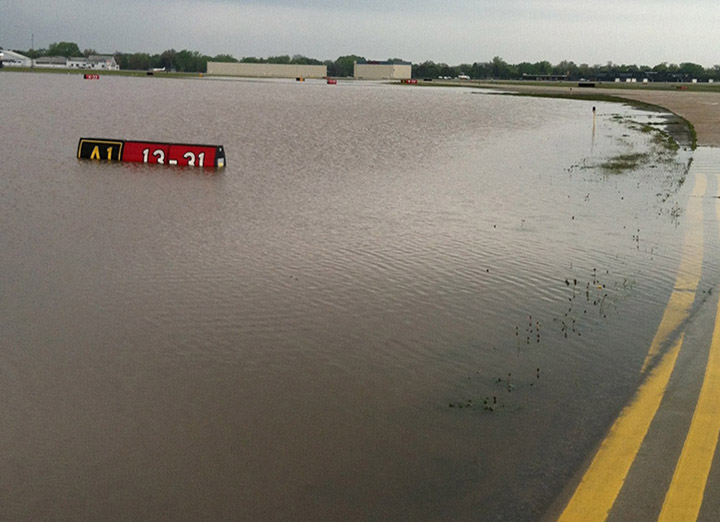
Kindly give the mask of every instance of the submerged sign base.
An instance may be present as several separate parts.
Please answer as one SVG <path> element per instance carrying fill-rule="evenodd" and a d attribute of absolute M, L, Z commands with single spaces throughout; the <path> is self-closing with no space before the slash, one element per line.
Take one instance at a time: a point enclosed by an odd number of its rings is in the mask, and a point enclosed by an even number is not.
<path fill-rule="evenodd" d="M 92 138 L 80 138 L 78 146 L 77 157 L 81 159 L 101 160 L 148 163 L 209 168 L 223 168 L 225 164 L 224 146 L 210 145 L 184 144 Z"/>

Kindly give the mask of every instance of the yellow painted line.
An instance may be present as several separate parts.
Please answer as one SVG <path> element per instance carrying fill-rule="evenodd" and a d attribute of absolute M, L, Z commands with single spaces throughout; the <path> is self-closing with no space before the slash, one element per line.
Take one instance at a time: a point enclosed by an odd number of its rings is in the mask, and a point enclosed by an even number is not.
<path fill-rule="evenodd" d="M 560 522 L 586 522 L 605 521 L 623 485 L 628 472 L 638 452 L 662 399 L 685 335 L 681 334 L 672 348 L 649 374 L 645 381 L 638 390 L 632 403 L 625 407 L 605 438 L 572 498 L 559 518 Z"/>
<path fill-rule="evenodd" d="M 692 304 L 695 298 L 695 291 L 679 290 L 675 289 L 672 293 L 669 301 L 664 313 L 657 331 L 644 362 L 641 373 L 645 373 L 650 365 L 656 358 L 660 350 L 661 345 L 671 336 L 688 316 Z"/>
<path fill-rule="evenodd" d="M 703 249 L 703 222 L 702 201 L 707 185 L 705 176 L 698 174 L 696 178 L 687 211 L 687 226 L 681 260 L 674 288 L 642 368 L 642 373 L 648 374 L 644 382 L 637 391 L 631 403 L 624 408 L 608 433 L 559 519 L 560 522 L 587 522 L 604 521 L 612 508 L 648 431 L 662 400 L 684 339 L 684 332 L 680 332 L 671 348 L 654 368 L 649 365 L 657 359 L 663 346 L 688 317 L 701 276 Z"/>
<path fill-rule="evenodd" d="M 720 303 L 719 303 L 704 380 L 688 433 L 660 514 L 659 521 L 666 522 L 674 521 L 683 522 L 696 520 L 701 507 L 707 481 L 720 432 Z M 716 205 L 716 211 L 720 221 L 720 205 Z"/>
<path fill-rule="evenodd" d="M 650 365 L 657 356 L 663 343 L 667 341 L 672 333 L 686 320 L 689 314 L 701 276 L 703 249 L 703 229 L 702 198 L 706 190 L 706 176 L 697 174 L 693 191 L 688 203 L 686 214 L 688 223 L 683 246 L 683 251 L 675 285 L 655 336 L 651 344 L 642 368 L 641 372 L 645 373 Z"/>

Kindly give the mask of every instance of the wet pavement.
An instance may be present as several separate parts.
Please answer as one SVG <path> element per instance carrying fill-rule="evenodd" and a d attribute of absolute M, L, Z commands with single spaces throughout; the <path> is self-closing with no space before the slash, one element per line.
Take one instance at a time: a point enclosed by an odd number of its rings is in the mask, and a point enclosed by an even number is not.
<path fill-rule="evenodd" d="M 683 257 L 678 270 L 675 286 L 639 377 L 636 394 L 619 415 L 601 444 L 568 488 L 545 519 L 562 521 L 717 520 L 720 516 L 720 466 L 715 458 L 720 427 L 720 406 L 716 399 L 720 390 L 720 321 L 717 284 L 719 274 L 715 252 L 719 241 L 720 202 L 718 181 L 720 149 L 700 148 L 697 152 L 688 180 L 693 188 L 686 214 L 689 225 L 684 242 Z"/>
<path fill-rule="evenodd" d="M 581 91 L 583 95 L 608 95 L 660 106 L 665 108 L 691 122 L 695 129 L 699 146 L 720 147 L 720 92 L 700 92 L 692 91 L 692 85 L 684 84 L 689 89 L 661 90 L 640 87 L 634 88 L 602 88 L 580 89 L 575 86 L 562 87 L 552 86 L 523 85 L 515 83 L 502 85 L 492 84 L 493 89 L 508 89 L 520 92 L 557 93 L 568 94 Z"/>

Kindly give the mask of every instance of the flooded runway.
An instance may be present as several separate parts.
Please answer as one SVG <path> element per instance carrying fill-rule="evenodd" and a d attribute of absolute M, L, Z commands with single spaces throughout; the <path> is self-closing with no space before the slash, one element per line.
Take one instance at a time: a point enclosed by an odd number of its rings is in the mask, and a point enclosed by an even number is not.
<path fill-rule="evenodd" d="M 3 519 L 348 520 L 476 520 L 534 520 L 546 512 L 630 397 L 673 288 L 687 226 L 689 151 L 670 149 L 659 133 L 664 118 L 615 104 L 473 95 L 468 90 L 422 89 L 356 82 L 331 87 L 321 82 L 175 80 L 104 77 L 84 84 L 80 76 L 1 73 L 0 84 L 9 95 L 2 134 L 6 159 L 0 169 L 0 265 L 1 377 L 2 407 L 0 487 L 7 494 L 0 511 Z M 77 161 L 75 152 L 79 136 L 224 144 L 228 167 L 217 173 L 187 169 Z"/>
<path fill-rule="evenodd" d="M 718 514 L 717 495 L 719 483 L 714 463 L 720 426 L 715 397 L 720 386 L 718 355 L 720 348 L 720 319 L 715 291 L 718 277 L 716 252 L 719 238 L 717 226 L 720 208 L 717 203 L 719 150 L 699 148 L 689 177 L 693 188 L 688 202 L 683 254 L 674 288 L 640 373 L 637 391 L 620 413 L 577 482 L 572 495 L 556 502 L 558 512 L 551 518 L 563 521 L 622 520 L 715 520 Z"/>

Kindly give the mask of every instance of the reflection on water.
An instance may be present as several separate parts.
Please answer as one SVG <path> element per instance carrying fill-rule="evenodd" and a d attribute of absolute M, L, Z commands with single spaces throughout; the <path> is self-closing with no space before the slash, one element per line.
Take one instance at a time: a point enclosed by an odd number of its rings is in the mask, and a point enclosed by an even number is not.
<path fill-rule="evenodd" d="M 0 358 L 2 472 L 0 486 L 8 497 L 0 511 L 7 519 L 341 520 L 464 520 L 489 512 L 515 520 L 537 518 L 583 457 L 572 441 L 601 427 L 631 388 L 670 291 L 683 230 L 676 206 L 684 201 L 684 151 L 671 160 L 653 156 L 639 170 L 609 174 L 598 165 L 614 155 L 651 149 L 652 135 L 628 123 L 642 114 L 618 105 L 586 102 L 472 95 L 466 90 L 425 89 L 350 82 L 331 87 L 319 82 L 176 80 L 103 77 L 99 82 L 82 82 L 77 75 L 0 74 L 6 101 L 2 138 L 5 158 L 0 171 L 0 271 L 0 319 L 4 333 Z M 79 136 L 224 144 L 228 167 L 213 177 L 191 169 L 81 162 L 73 157 Z"/>

